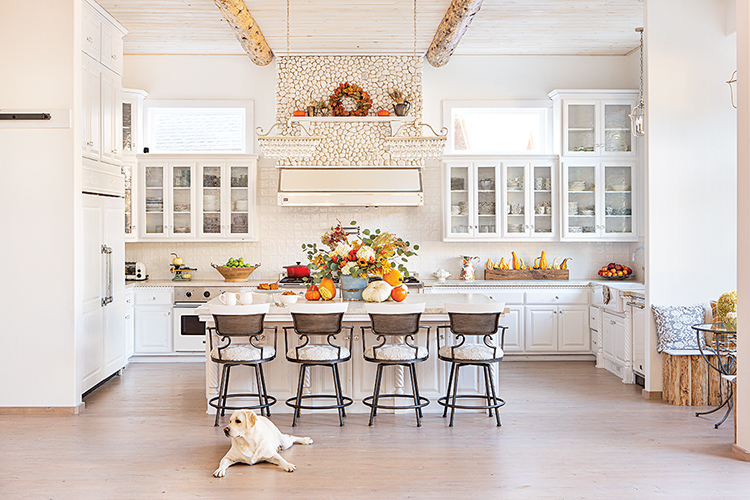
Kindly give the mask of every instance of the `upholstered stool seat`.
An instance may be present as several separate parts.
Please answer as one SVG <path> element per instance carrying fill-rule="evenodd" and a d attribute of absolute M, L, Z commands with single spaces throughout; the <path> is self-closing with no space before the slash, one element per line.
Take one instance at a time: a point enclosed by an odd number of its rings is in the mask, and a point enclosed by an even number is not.
<path fill-rule="evenodd" d="M 209 405 L 216 408 L 215 426 L 218 426 L 219 418 L 225 415 L 225 410 L 246 409 L 259 409 L 262 416 L 270 416 L 270 406 L 276 403 L 276 398 L 267 394 L 263 365 L 276 357 L 277 327 L 264 327 L 264 318 L 269 309 L 269 304 L 246 305 L 233 307 L 209 304 L 216 325 L 211 329 L 209 336 L 209 345 L 210 361 L 222 367 L 218 395 L 209 400 Z M 255 370 L 257 393 L 229 393 L 229 387 L 231 368 L 235 366 L 247 366 Z M 263 333 L 267 330 L 272 330 L 274 334 L 273 346 L 265 344 Z M 258 405 L 252 404 L 248 399 L 258 397 Z M 237 400 L 237 405 L 229 406 L 228 400 Z"/>
<path fill-rule="evenodd" d="M 455 409 L 475 409 L 487 410 L 490 417 L 495 416 L 497 426 L 501 426 L 499 408 L 505 405 L 505 401 L 497 397 L 493 375 L 491 367 L 498 364 L 503 358 L 504 335 L 507 327 L 498 325 L 499 319 L 505 308 L 503 303 L 479 304 L 446 304 L 444 307 L 450 318 L 450 325 L 438 326 L 438 358 L 451 364 L 446 395 L 438 399 L 438 403 L 444 407 L 443 417 L 447 417 L 447 409 L 451 409 L 450 425 L 452 428 Z M 459 370 L 467 366 L 474 366 L 483 372 L 485 394 L 458 394 Z M 440 329 L 449 329 L 454 341 L 449 345 L 449 336 L 445 335 L 445 345 L 440 345 Z M 475 399 L 484 400 L 485 404 L 460 404 L 460 401 Z M 467 342 L 466 337 L 473 337 L 477 341 Z M 499 344 L 494 336 L 500 330 Z"/>
<path fill-rule="evenodd" d="M 373 395 L 363 398 L 362 403 L 371 408 L 369 423 L 371 427 L 378 409 L 414 409 L 418 428 L 421 426 L 422 408 L 429 404 L 429 400 L 419 395 L 415 364 L 427 360 L 429 355 L 429 327 L 420 326 L 419 321 L 425 307 L 424 303 L 412 304 L 369 303 L 364 305 L 371 321 L 371 326 L 361 327 L 362 333 L 363 356 L 366 361 L 377 364 Z M 399 370 L 408 369 L 412 388 L 411 394 L 393 393 L 381 393 L 383 368 L 387 366 L 393 366 Z M 426 329 L 427 347 L 418 346 L 414 344 L 415 337 L 421 329 Z M 379 344 L 366 347 L 366 334 L 369 329 L 376 337 Z M 395 404 L 398 399 L 411 400 L 411 404 Z M 393 399 L 393 404 L 389 405 L 382 402 L 382 398 Z"/>
<path fill-rule="evenodd" d="M 300 364 L 298 387 L 296 396 L 286 400 L 285 404 L 294 409 L 292 426 L 295 427 L 300 416 L 301 409 L 315 410 L 328 409 L 337 409 L 340 425 L 344 427 L 345 408 L 353 403 L 352 399 L 343 395 L 338 364 L 351 360 L 352 327 L 342 326 L 343 316 L 347 309 L 348 302 L 325 302 L 323 303 L 297 303 L 289 306 L 294 324 L 294 327 L 284 327 L 286 352 L 286 359 L 291 362 Z M 334 394 L 315 393 L 303 395 L 305 375 L 314 366 L 326 366 L 331 368 L 334 385 Z M 348 329 L 348 346 L 341 345 L 341 342 L 334 342 L 343 329 Z M 289 346 L 289 332 L 293 330 L 298 337 L 296 346 Z M 317 403 L 316 400 L 335 400 L 329 405 Z M 325 338 L 325 342 L 311 342 L 311 337 L 319 339 Z"/>

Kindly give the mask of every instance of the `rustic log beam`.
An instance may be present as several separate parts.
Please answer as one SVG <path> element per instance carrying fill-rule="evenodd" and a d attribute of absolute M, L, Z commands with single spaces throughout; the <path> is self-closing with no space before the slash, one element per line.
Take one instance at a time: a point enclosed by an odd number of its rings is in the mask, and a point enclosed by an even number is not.
<path fill-rule="evenodd" d="M 261 66 L 268 65 L 272 60 L 274 55 L 256 22 L 248 10 L 243 0 L 214 0 L 214 1 L 233 30 L 239 42 L 254 64 Z"/>
<path fill-rule="evenodd" d="M 435 67 L 442 67 L 447 63 L 458 44 L 471 23 L 475 14 L 480 10 L 483 0 L 453 0 L 438 28 L 426 55 L 428 62 Z"/>

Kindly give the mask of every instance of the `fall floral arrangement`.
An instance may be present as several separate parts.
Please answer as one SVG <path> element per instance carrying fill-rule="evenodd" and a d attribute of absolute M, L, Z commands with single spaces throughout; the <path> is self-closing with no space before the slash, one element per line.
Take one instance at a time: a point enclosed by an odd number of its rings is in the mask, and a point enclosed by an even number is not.
<path fill-rule="evenodd" d="M 369 110 L 373 103 L 369 94 L 356 84 L 351 84 L 345 82 L 340 84 L 329 98 L 329 105 L 333 116 L 367 116 Z M 345 97 L 349 97 L 355 99 L 357 106 L 355 110 L 349 111 L 345 110 L 341 100 Z"/>
<path fill-rule="evenodd" d="M 339 223 L 336 227 L 324 234 L 321 238 L 322 248 L 316 243 L 303 243 L 302 247 L 311 263 L 307 266 L 312 270 L 313 280 L 317 283 L 336 276 L 349 275 L 354 277 L 383 276 L 393 269 L 398 269 L 405 277 L 410 275 L 404 264 L 419 249 L 418 245 L 411 246 L 410 242 L 405 241 L 389 232 L 384 232 L 379 229 L 372 231 L 364 229 L 359 239 L 350 240 L 350 235 L 345 232 Z M 356 221 L 352 221 L 351 225 L 356 226 Z"/>

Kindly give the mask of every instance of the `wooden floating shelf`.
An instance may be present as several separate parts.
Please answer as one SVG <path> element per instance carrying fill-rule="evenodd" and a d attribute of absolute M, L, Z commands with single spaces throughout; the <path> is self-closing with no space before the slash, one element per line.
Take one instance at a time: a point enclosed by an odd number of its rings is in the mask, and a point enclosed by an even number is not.
<path fill-rule="evenodd" d="M 569 270 L 551 269 L 541 270 L 543 269 L 518 270 L 508 269 L 510 270 L 500 269 L 486 269 L 484 279 L 487 280 L 569 280 Z"/>

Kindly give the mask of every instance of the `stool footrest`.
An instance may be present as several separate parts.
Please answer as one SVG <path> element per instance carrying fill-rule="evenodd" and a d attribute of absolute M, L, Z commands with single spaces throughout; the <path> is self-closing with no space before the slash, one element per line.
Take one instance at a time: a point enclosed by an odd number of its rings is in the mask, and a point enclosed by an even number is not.
<path fill-rule="evenodd" d="M 419 398 L 420 404 L 404 405 L 386 405 L 379 403 L 376 406 L 373 402 L 374 398 L 373 396 L 368 396 L 362 399 L 362 404 L 363 404 L 371 408 L 386 409 L 398 410 L 403 409 L 413 409 L 422 408 L 429 405 L 430 401 L 426 398 L 421 396 Z M 411 394 L 380 394 L 377 398 L 407 398 L 413 401 L 415 397 Z"/>
<path fill-rule="evenodd" d="M 504 400 L 500 398 L 497 398 L 498 404 L 478 405 L 463 405 L 455 404 L 455 405 L 448 401 L 453 399 L 453 395 L 448 397 L 445 396 L 438 398 L 437 403 L 448 408 L 471 409 L 483 410 L 490 409 L 498 409 L 506 404 Z M 475 394 L 477 395 L 456 395 L 455 397 L 457 400 L 461 398 L 467 398 L 482 399 L 489 402 L 488 397 L 485 395 Z"/>
<path fill-rule="evenodd" d="M 353 404 L 353 399 L 342 395 L 343 404 L 327 405 L 305 405 L 301 404 L 297 405 L 296 402 L 297 398 L 293 397 L 286 400 L 285 404 L 290 407 L 295 408 L 313 410 L 345 408 Z M 334 394 L 316 394 L 314 395 L 304 395 L 299 398 L 302 400 L 327 399 L 332 399 L 338 402 L 338 396 Z"/>
<path fill-rule="evenodd" d="M 232 394 L 228 394 L 225 399 L 228 400 L 235 398 L 258 398 L 259 396 L 263 399 L 267 399 L 269 403 L 259 404 L 246 404 L 239 406 L 220 405 L 217 401 L 221 398 L 224 399 L 222 396 L 218 396 L 211 398 L 208 402 L 209 405 L 219 410 L 256 409 L 265 409 L 275 404 L 278 400 L 273 396 L 266 396 L 262 394 L 254 393 L 234 393 Z"/>

